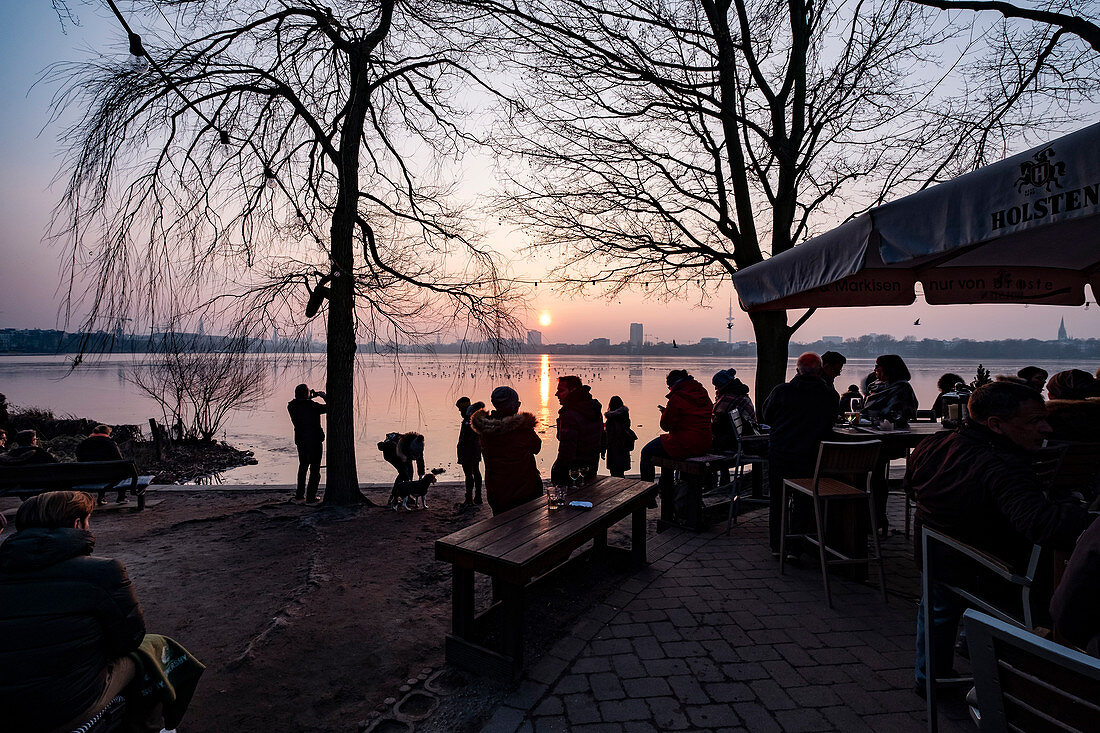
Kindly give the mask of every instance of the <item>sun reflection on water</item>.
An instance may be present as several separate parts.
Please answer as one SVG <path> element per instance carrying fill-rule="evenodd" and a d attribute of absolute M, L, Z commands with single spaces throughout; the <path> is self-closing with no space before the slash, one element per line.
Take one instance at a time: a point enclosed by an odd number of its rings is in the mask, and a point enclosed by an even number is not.
<path fill-rule="evenodd" d="M 549 355 L 543 354 L 540 360 L 540 393 L 541 407 L 539 417 L 540 425 L 545 428 L 549 426 L 550 422 L 549 400 L 550 396 L 550 386 Z"/>

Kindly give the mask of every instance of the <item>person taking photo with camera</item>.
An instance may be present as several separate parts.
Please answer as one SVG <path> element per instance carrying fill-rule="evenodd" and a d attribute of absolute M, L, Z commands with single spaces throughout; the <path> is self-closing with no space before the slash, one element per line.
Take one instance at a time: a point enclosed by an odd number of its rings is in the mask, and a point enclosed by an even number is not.
<path fill-rule="evenodd" d="M 318 495 L 320 465 L 322 457 L 325 435 L 321 426 L 320 415 L 327 412 L 327 405 L 314 402 L 313 397 L 319 397 L 324 401 L 328 401 L 325 392 L 312 390 L 305 384 L 300 384 L 295 389 L 294 398 L 287 406 L 294 428 L 294 438 L 298 453 L 299 461 L 296 492 L 293 501 L 315 504 L 320 502 Z M 306 479 L 308 471 L 308 487 Z"/>

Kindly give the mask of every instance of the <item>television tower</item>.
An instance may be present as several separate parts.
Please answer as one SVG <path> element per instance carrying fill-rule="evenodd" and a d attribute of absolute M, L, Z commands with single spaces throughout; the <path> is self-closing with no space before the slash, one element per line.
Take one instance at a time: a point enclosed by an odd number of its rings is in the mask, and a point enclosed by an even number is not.
<path fill-rule="evenodd" d="M 732 334 L 734 319 L 732 309 L 732 296 L 729 302 L 729 311 L 727 319 L 727 344 L 732 346 Z"/>

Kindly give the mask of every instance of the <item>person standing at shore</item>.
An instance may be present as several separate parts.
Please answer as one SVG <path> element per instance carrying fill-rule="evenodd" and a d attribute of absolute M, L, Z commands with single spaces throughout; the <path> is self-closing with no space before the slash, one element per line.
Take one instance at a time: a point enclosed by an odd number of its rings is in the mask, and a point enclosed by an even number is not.
<path fill-rule="evenodd" d="M 459 409 L 462 419 L 457 447 L 457 460 L 463 471 L 465 484 L 465 499 L 460 508 L 465 508 L 482 504 L 482 475 L 480 469 L 480 464 L 482 456 L 481 447 L 477 433 L 472 428 L 470 422 L 472 415 L 486 406 L 482 401 L 471 404 L 469 398 L 463 397 L 455 404 Z"/>
<path fill-rule="evenodd" d="M 603 442 L 603 425 L 601 405 L 591 394 L 590 386 L 584 385 L 579 377 L 571 375 L 559 378 L 556 396 L 561 405 L 558 415 L 557 436 L 559 444 L 558 455 L 551 469 L 551 480 L 556 484 L 567 484 L 570 480 L 570 469 L 582 469 L 586 481 L 597 474 L 600 455 L 600 448 Z"/>
<path fill-rule="evenodd" d="M 631 422 L 628 408 L 623 402 L 620 396 L 616 395 L 609 400 L 608 409 L 604 414 L 606 464 L 610 475 L 616 477 L 622 477 L 630 467 L 630 455 L 638 438 L 631 428 Z"/>
<path fill-rule="evenodd" d="M 541 440 L 535 430 L 538 421 L 532 413 L 519 411 L 520 401 L 517 393 L 511 387 L 499 386 L 491 393 L 491 401 L 495 409 L 491 413 L 481 408 L 471 416 L 471 427 L 478 435 L 485 463 L 485 474 L 484 478 L 486 497 L 494 516 L 541 496 L 543 492 L 542 479 L 534 459 L 541 449 Z"/>
<path fill-rule="evenodd" d="M 294 428 L 294 437 L 299 459 L 296 493 L 293 500 L 298 503 L 304 500 L 307 504 L 314 504 L 320 501 L 318 497 L 320 464 L 322 459 L 325 435 L 319 417 L 327 412 L 327 405 L 315 402 L 313 398 L 318 397 L 327 402 L 326 392 L 312 390 L 305 384 L 298 384 L 295 389 L 295 397 L 287 406 Z M 308 486 L 306 481 L 308 471 Z"/>

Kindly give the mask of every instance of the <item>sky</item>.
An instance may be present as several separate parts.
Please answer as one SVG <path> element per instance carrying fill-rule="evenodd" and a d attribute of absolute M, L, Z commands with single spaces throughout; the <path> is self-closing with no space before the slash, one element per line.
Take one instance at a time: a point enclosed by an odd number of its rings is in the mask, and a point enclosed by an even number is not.
<path fill-rule="evenodd" d="M 59 317 L 62 249 L 43 241 L 52 210 L 60 197 L 57 125 L 47 127 L 51 88 L 35 82 L 50 63 L 81 58 L 91 48 L 115 52 L 121 64 L 127 59 L 123 34 L 114 22 L 85 5 L 75 5 L 82 26 L 62 26 L 47 2 L 0 2 L 0 144 L 0 159 L 4 160 L 0 184 L 0 328 L 65 328 Z M 795 341 L 812 341 L 824 336 L 853 337 L 869 333 L 948 339 L 1054 338 L 1062 317 L 1071 337 L 1100 338 L 1100 308 L 1001 305 L 928 306 L 919 299 L 913 306 L 818 310 L 795 335 Z M 727 338 L 726 320 L 732 297 L 734 313 L 733 341 L 754 341 L 748 317 L 738 308 L 732 286 L 724 286 L 711 296 L 708 307 L 699 307 L 698 297 L 663 304 L 632 293 L 612 302 L 600 299 L 570 299 L 554 293 L 544 283 L 532 297 L 529 328 L 541 330 L 544 343 L 582 343 L 601 337 L 617 342 L 627 340 L 630 322 L 643 322 L 647 339 L 691 343 L 703 337 Z M 517 275 L 536 280 L 549 277 L 545 260 L 538 265 L 516 260 L 512 268 Z M 490 241 L 510 252 L 515 232 L 490 233 Z M 549 313 L 550 325 L 539 325 L 538 314 Z M 800 313 L 789 314 L 792 322 Z"/>

